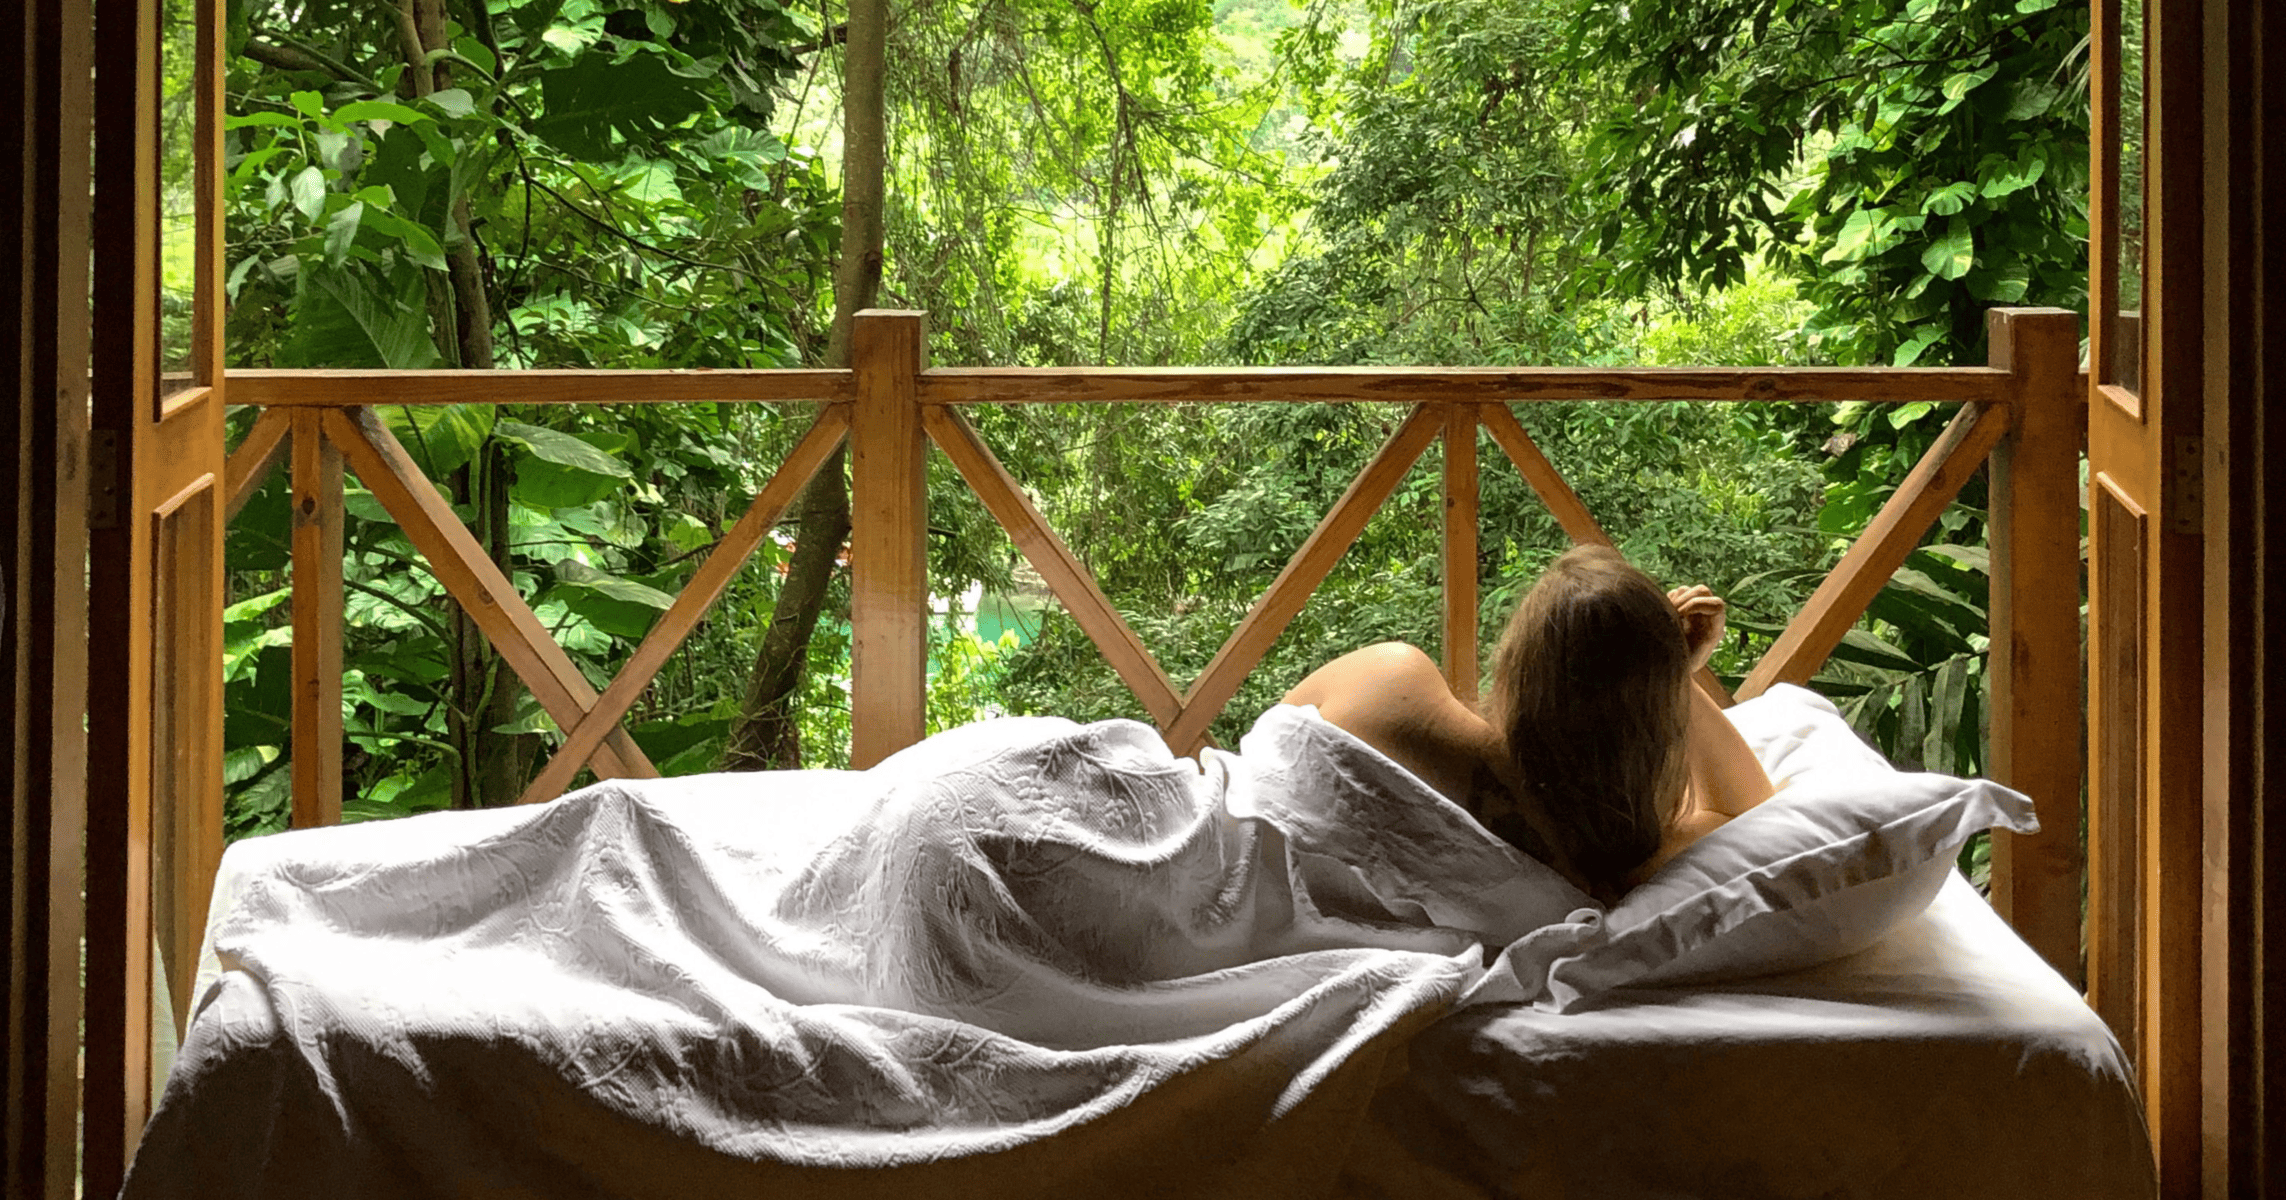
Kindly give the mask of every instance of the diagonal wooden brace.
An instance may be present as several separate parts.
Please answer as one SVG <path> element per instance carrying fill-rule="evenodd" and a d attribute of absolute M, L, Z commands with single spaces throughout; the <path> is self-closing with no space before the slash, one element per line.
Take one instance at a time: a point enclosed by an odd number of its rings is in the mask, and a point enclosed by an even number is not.
<path fill-rule="evenodd" d="M 2010 412 L 2005 404 L 1965 404 L 1744 680 L 1738 694 L 1740 699 L 1755 697 L 1777 682 L 1803 683 L 1811 678 L 1914 548 L 1930 526 L 1979 467 L 2009 426 Z"/>
<path fill-rule="evenodd" d="M 658 620 L 591 709 L 567 732 L 565 741 L 523 794 L 518 803 L 542 802 L 562 794 L 591 755 L 644 692 L 671 655 L 687 639 L 798 493 L 845 438 L 849 423 L 849 405 L 845 403 L 826 408 Z"/>
<path fill-rule="evenodd" d="M 1480 406 L 1481 421 L 1573 542 L 1607 546 L 1615 545 L 1573 490 L 1533 441 L 1506 405 L 1491 404 Z M 1734 700 L 1711 670 L 1702 667 L 1693 678 L 1696 685 L 1719 705 L 1727 708 Z"/>
<path fill-rule="evenodd" d="M 339 446 L 353 471 L 396 520 L 449 594 L 455 598 L 560 728 L 573 729 L 598 702 L 595 691 L 411 457 L 368 408 L 326 411 L 324 433 Z M 658 773 L 625 731 L 615 729 L 597 750 L 593 762 L 599 775 L 653 777 Z"/>
<path fill-rule="evenodd" d="M 263 486 L 279 462 L 287 456 L 292 439 L 292 415 L 289 411 L 273 409 L 262 412 L 239 446 L 226 460 L 225 523 L 234 518 L 256 491 Z"/>
<path fill-rule="evenodd" d="M 1351 484 L 1228 639 L 1185 696 L 1183 710 L 1163 736 L 1176 753 L 1191 753 L 1202 743 L 1209 727 L 1255 666 L 1399 484 L 1429 443 L 1443 433 L 1445 416 L 1438 406 L 1426 404 L 1417 407 Z"/>
<path fill-rule="evenodd" d="M 1184 705 L 1173 683 L 1062 539 L 1056 535 L 1010 474 L 957 411 L 943 407 L 922 408 L 924 427 L 1113 668 L 1165 733 L 1179 716 Z"/>
<path fill-rule="evenodd" d="M 1552 465 L 1506 405 L 1489 403 L 1479 409 L 1482 423 L 1573 542 L 1610 546 L 1614 543 L 1588 511 L 1583 502 Z"/>

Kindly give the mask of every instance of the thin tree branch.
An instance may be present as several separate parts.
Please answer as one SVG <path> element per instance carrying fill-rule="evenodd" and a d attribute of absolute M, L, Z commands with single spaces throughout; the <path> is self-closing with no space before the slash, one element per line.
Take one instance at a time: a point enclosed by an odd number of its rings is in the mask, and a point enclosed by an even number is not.
<path fill-rule="evenodd" d="M 262 64 L 284 70 L 313 72 L 327 74 L 341 80 L 356 83 L 377 93 L 381 90 L 375 81 L 351 67 L 306 45 L 281 36 L 276 45 L 258 38 L 249 38 L 242 49 L 244 56 Z"/>
<path fill-rule="evenodd" d="M 848 36 L 848 23 L 845 21 L 824 31 L 818 39 L 808 42 L 783 47 L 782 52 L 792 57 L 797 57 L 846 43 Z"/>
<path fill-rule="evenodd" d="M 709 262 L 689 257 L 653 244 L 625 231 L 612 222 L 589 211 L 561 192 L 533 177 L 527 165 L 520 156 L 518 170 L 528 184 L 550 195 L 576 214 L 597 227 L 637 248 L 701 270 L 730 272 L 741 275 L 747 274 L 744 268 L 734 265 Z M 584 176 L 579 176 L 584 184 L 588 182 Z"/>

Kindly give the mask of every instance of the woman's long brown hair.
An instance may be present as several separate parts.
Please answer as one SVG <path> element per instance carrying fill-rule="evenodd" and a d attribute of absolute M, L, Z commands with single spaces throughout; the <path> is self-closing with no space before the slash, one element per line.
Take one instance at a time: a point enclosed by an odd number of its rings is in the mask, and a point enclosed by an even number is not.
<path fill-rule="evenodd" d="M 1664 814 L 1673 813 L 1685 785 L 1688 653 L 1679 619 L 1656 583 L 1610 548 L 1584 545 L 1558 557 L 1520 604 L 1496 648 L 1488 716 L 1502 736 L 1527 794 L 1520 798 L 1542 815 L 1549 836 L 1592 893 L 1609 901 L 1625 890 L 1627 876 L 1656 852 L 1662 838 Z"/>

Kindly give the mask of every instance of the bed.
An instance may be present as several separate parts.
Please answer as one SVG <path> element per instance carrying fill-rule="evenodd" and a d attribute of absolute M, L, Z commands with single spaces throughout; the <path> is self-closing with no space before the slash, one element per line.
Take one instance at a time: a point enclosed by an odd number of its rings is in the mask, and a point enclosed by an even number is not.
<path fill-rule="evenodd" d="M 1978 828 L 2029 826 L 2025 798 L 1985 783 L 1891 773 L 1810 693 L 1783 688 L 1733 711 L 1780 796 L 1697 844 L 1608 911 L 1494 838 L 1399 767 L 1304 710 L 1273 709 L 1234 753 L 1175 760 L 1145 726 L 1004 721 L 930 739 L 866 773 L 810 772 L 597 785 L 549 805 L 298 833 L 240 843 L 223 860 L 188 1034 L 127 1182 L 126 1195 L 925 1195 L 1888 1196 L 2057 1192 L 2105 1198 L 2151 1195 L 2149 1152 L 2126 1063 L 2103 1024 L 1951 872 L 1951 855 Z"/>
<path fill-rule="evenodd" d="M 1555 1016 L 1512 1004 L 1468 1009 L 1439 1020 L 1411 1043 L 1405 1072 L 1377 1093 L 1344 1181 L 1352 1195 L 1812 1197 L 2151 1197 L 2157 1189 L 2140 1107 L 2120 1047 L 2072 989 L 2000 921 L 1967 881 L 1954 874 L 1927 909 L 1860 954 L 1786 975 L 1681 989 L 1633 988 L 1587 1010 Z"/>

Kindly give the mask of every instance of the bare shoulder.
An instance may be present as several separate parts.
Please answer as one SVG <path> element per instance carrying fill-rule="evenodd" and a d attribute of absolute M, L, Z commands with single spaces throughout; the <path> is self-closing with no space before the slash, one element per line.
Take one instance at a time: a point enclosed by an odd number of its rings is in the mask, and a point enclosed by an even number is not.
<path fill-rule="evenodd" d="M 1391 641 L 1374 644 L 1351 652 L 1321 666 L 1284 696 L 1286 704 L 1315 704 L 1326 719 L 1348 728 L 1342 717 L 1355 711 L 1389 715 L 1392 709 L 1439 708 L 1446 704 L 1458 706 L 1446 689 L 1441 670 L 1425 652 L 1407 643 Z"/>
<path fill-rule="evenodd" d="M 1396 760 L 1448 797 L 1466 798 L 1479 766 L 1491 765 L 1497 740 L 1483 720 L 1452 696 L 1438 664 L 1418 648 L 1401 642 L 1384 642 L 1347 653 L 1313 672 L 1285 696 L 1286 703 L 1315 705 L 1323 718 Z"/>

